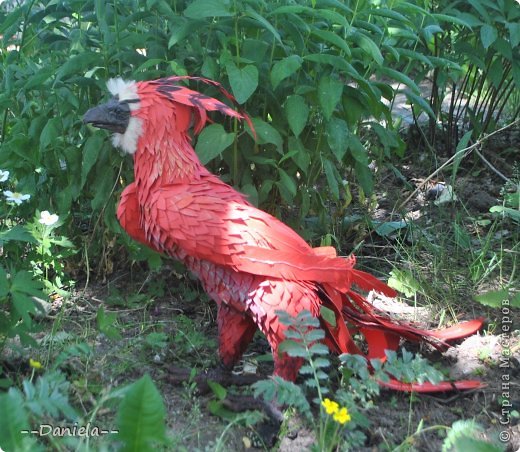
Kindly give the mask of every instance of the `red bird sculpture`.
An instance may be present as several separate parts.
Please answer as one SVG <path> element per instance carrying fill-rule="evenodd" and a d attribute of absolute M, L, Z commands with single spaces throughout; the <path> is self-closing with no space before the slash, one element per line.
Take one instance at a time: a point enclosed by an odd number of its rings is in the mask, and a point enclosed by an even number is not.
<path fill-rule="evenodd" d="M 302 363 L 301 359 L 288 356 L 278 350 L 287 327 L 280 322 L 276 311 L 283 310 L 293 316 L 306 309 L 317 317 L 326 334 L 325 342 L 334 353 L 360 354 L 372 358 L 385 359 L 385 350 L 397 350 L 401 338 L 417 342 L 426 341 L 439 348 L 447 347 L 449 341 L 470 335 L 481 327 L 482 319 L 465 322 L 443 330 L 431 331 L 393 320 L 368 302 L 359 291 L 375 290 L 390 296 L 396 296 L 392 289 L 368 273 L 355 269 L 355 257 L 339 258 L 332 247 L 311 248 L 296 232 L 269 214 L 251 205 L 245 196 L 220 180 L 202 165 L 193 148 L 189 131 L 199 133 L 207 121 L 207 111 L 214 111 L 249 122 L 249 118 L 219 101 L 179 84 L 184 79 L 196 80 L 218 87 L 230 100 L 235 99 L 217 83 L 197 77 L 170 77 L 152 81 L 137 82 L 112 79 L 107 84 L 113 97 L 109 102 L 89 110 L 84 117 L 84 122 L 113 132 L 113 144 L 133 156 L 135 181 L 123 190 L 117 212 L 119 222 L 132 238 L 159 252 L 181 261 L 198 277 L 205 290 L 218 305 L 219 354 L 223 365 L 230 369 L 239 360 L 258 329 L 265 335 L 272 349 L 274 361 L 274 374 L 289 380 L 295 380 Z M 467 381 L 415 384 L 404 383 L 391 378 L 385 385 L 398 390 L 429 392 L 480 387 L 480 381 Z M 364 354 L 351 336 L 360 332 L 367 342 L 368 352 Z M 333 325 L 320 315 L 324 306 L 335 314 Z"/>

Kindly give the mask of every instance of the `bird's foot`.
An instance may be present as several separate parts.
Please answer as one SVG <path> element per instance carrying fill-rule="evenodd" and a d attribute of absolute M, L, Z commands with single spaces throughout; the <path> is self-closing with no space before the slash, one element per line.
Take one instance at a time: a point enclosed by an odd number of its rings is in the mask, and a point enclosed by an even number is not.
<path fill-rule="evenodd" d="M 254 410 L 261 412 L 264 416 L 264 420 L 256 424 L 253 429 L 252 442 L 255 447 L 271 447 L 275 444 L 283 419 L 283 413 L 279 406 L 272 402 L 266 402 L 249 395 L 240 395 L 227 393 L 224 399 L 220 401 L 223 407 L 230 411 L 237 413 Z M 176 368 L 169 365 L 168 373 L 165 377 L 166 381 L 172 384 L 177 385 L 194 382 L 196 384 L 199 394 L 206 394 L 211 392 L 210 382 L 215 382 L 225 387 L 234 386 L 248 386 L 264 378 L 263 376 L 250 374 L 238 375 L 221 366 L 196 375 L 192 370 L 184 368 Z"/>
<path fill-rule="evenodd" d="M 264 416 L 264 420 L 254 425 L 252 432 L 251 438 L 253 447 L 268 448 L 273 447 L 276 442 L 282 423 L 284 419 L 282 410 L 275 402 L 267 402 L 248 395 L 240 395 L 228 394 L 224 400 L 222 400 L 222 405 L 226 408 L 234 412 L 241 412 L 249 410 L 253 410 L 260 411 Z"/>
<path fill-rule="evenodd" d="M 229 370 L 220 366 L 216 368 L 208 370 L 202 373 L 194 374 L 193 370 L 184 368 L 176 368 L 169 365 L 167 374 L 164 378 L 170 383 L 176 385 L 193 382 L 195 383 L 200 394 L 206 394 L 212 391 L 208 382 L 215 382 L 225 387 L 234 386 L 248 386 L 264 378 L 254 374 L 234 374 Z"/>

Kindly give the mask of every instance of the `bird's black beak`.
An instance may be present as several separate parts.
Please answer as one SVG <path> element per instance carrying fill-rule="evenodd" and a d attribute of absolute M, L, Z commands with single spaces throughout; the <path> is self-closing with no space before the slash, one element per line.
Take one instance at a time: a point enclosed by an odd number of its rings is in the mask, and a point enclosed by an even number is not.
<path fill-rule="evenodd" d="M 92 124 L 94 127 L 106 129 L 110 131 L 123 134 L 126 130 L 128 126 L 130 118 L 130 108 L 128 102 L 120 102 L 117 98 L 113 98 L 108 102 L 90 109 L 86 112 L 83 118 L 83 122 L 86 124 Z"/>

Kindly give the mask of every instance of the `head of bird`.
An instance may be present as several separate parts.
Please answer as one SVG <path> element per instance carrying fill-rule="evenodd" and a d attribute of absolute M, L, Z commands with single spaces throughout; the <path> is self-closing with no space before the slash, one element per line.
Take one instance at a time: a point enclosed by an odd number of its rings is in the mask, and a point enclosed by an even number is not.
<path fill-rule="evenodd" d="M 142 144 L 152 151 L 154 146 L 164 149 L 164 143 L 171 143 L 176 140 L 189 141 L 188 131 L 192 126 L 195 134 L 199 133 L 207 122 L 207 111 L 218 111 L 225 115 L 246 120 L 254 134 L 254 130 L 248 116 L 237 111 L 220 101 L 179 84 L 183 80 L 196 80 L 218 88 L 230 101 L 237 102 L 219 83 L 198 77 L 184 76 L 175 76 L 156 80 L 139 82 L 125 81 L 120 78 L 108 80 L 107 86 L 113 97 L 106 103 L 88 110 L 83 119 L 84 123 L 113 132 L 113 145 L 132 155 L 138 150 L 139 140 L 143 139 Z"/>
<path fill-rule="evenodd" d="M 102 128 L 113 132 L 112 141 L 115 146 L 130 154 L 134 154 L 137 149 L 138 140 L 142 133 L 143 129 L 143 121 L 137 114 L 140 108 L 140 98 L 138 92 L 138 84 L 133 81 L 125 81 L 120 78 L 115 79 L 110 79 L 106 85 L 113 97 L 107 102 L 92 108 L 87 111 L 83 118 L 83 122 L 98 128 Z"/>

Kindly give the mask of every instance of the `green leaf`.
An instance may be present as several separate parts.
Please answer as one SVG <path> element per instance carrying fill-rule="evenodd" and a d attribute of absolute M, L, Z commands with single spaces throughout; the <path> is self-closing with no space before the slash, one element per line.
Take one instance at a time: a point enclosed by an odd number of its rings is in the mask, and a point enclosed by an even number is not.
<path fill-rule="evenodd" d="M 274 127 L 262 120 L 258 118 L 253 118 L 252 123 L 257 135 L 257 142 L 260 144 L 270 143 L 275 145 L 278 152 L 282 154 L 283 140 L 280 134 Z M 252 135 L 252 134 L 248 126 L 247 128 L 248 132 Z"/>
<path fill-rule="evenodd" d="M 158 58 L 152 58 L 154 59 L 149 59 L 139 66 L 135 71 L 138 72 L 143 72 L 150 68 L 154 66 L 159 65 L 164 62 L 164 59 Z"/>
<path fill-rule="evenodd" d="M 461 162 L 464 157 L 465 153 L 463 151 L 467 146 L 471 138 L 473 133 L 473 129 L 466 132 L 459 142 L 457 146 L 454 160 L 452 169 L 451 180 L 451 186 L 455 186 L 456 175 Z"/>
<path fill-rule="evenodd" d="M 209 379 L 207 383 L 213 393 L 219 400 L 223 400 L 226 398 L 227 394 L 227 390 L 220 384 Z"/>
<path fill-rule="evenodd" d="M 407 222 L 404 220 L 399 220 L 401 221 L 382 222 L 375 228 L 375 232 L 379 235 L 383 237 L 387 237 L 388 236 L 397 230 L 405 228 L 408 226 Z"/>
<path fill-rule="evenodd" d="M 255 206 L 259 206 L 259 196 L 258 191 L 255 185 L 248 183 L 249 184 L 242 185 L 240 188 L 240 192 L 248 196 L 247 197 L 248 201 Z"/>
<path fill-rule="evenodd" d="M 434 13 L 430 15 L 441 22 L 446 22 L 458 25 L 469 28 L 471 29 L 471 25 L 469 22 L 462 19 L 453 15 L 450 15 Z"/>
<path fill-rule="evenodd" d="M 405 90 L 405 94 L 411 104 L 415 103 L 416 104 L 433 119 L 437 118 L 433 110 L 428 102 L 423 98 L 421 96 L 414 93 L 409 90 Z"/>
<path fill-rule="evenodd" d="M 333 310 L 330 309 L 322 305 L 320 308 L 320 316 L 328 323 L 333 327 L 337 326 L 336 325 L 336 315 Z"/>
<path fill-rule="evenodd" d="M 520 223 L 520 212 L 518 209 L 514 209 L 502 206 L 494 206 L 489 209 L 490 213 L 494 213 L 501 214 L 502 216 L 511 218 L 514 222 Z"/>
<path fill-rule="evenodd" d="M 342 119 L 332 117 L 329 121 L 327 125 L 327 141 L 331 150 L 339 162 L 342 162 L 344 156 L 347 150 L 349 144 L 349 140 L 350 132 L 347 123 Z"/>
<path fill-rule="evenodd" d="M 514 296 L 513 297 L 510 302 L 510 305 L 515 308 L 520 308 L 520 292 L 519 292 Z"/>
<path fill-rule="evenodd" d="M 279 347 L 279 351 L 285 353 L 292 357 L 299 357 L 306 358 L 308 357 L 308 353 L 304 346 L 299 342 L 297 342 L 291 339 L 286 339 L 281 343 Z"/>
<path fill-rule="evenodd" d="M 410 78 L 405 74 L 396 70 L 392 69 L 388 67 L 383 66 L 378 69 L 385 75 L 405 85 L 411 89 L 415 94 L 420 95 L 420 90 L 416 83 Z"/>
<path fill-rule="evenodd" d="M 41 133 L 40 138 L 40 149 L 44 149 L 50 145 L 55 143 L 58 137 L 61 136 L 61 125 L 60 123 L 61 119 L 57 117 L 48 120 Z"/>
<path fill-rule="evenodd" d="M 102 53 L 86 51 L 67 59 L 65 63 L 57 70 L 54 85 L 60 80 L 74 74 L 79 74 L 83 75 L 83 71 L 87 68 L 91 68 L 95 66 L 104 66 Z"/>
<path fill-rule="evenodd" d="M 311 33 L 319 38 L 320 40 L 328 42 L 332 44 L 344 52 L 347 58 L 351 56 L 351 51 L 349 46 L 347 42 L 335 33 L 330 31 L 317 29 L 318 28 L 312 28 Z"/>
<path fill-rule="evenodd" d="M 420 283 L 413 277 L 412 273 L 406 270 L 393 269 L 390 273 L 391 277 L 389 279 L 387 284 L 392 288 L 400 292 L 405 294 L 406 297 L 410 297 L 414 296 L 417 292 L 421 290 Z"/>
<path fill-rule="evenodd" d="M 223 1 L 219 0 L 194 0 L 184 11 L 184 16 L 194 19 L 199 19 L 211 17 L 230 17 L 234 14 L 229 10 L 227 5 Z"/>
<path fill-rule="evenodd" d="M 336 178 L 335 173 L 335 168 L 332 163 L 328 159 L 324 159 L 323 164 L 328 186 L 335 200 L 339 200 L 339 184 Z"/>
<path fill-rule="evenodd" d="M 81 173 L 81 177 L 80 190 L 84 185 L 88 175 L 91 169 L 98 160 L 99 154 L 104 145 L 104 136 L 100 133 L 96 133 L 88 138 L 83 148 L 83 153 Z"/>
<path fill-rule="evenodd" d="M 491 25 L 487 24 L 486 24 L 481 27 L 480 31 L 480 35 L 482 42 L 483 48 L 487 49 L 495 42 L 498 37 L 498 32 L 496 28 Z"/>
<path fill-rule="evenodd" d="M 368 154 L 366 149 L 362 143 L 357 135 L 350 134 L 348 138 L 348 148 L 350 153 L 355 160 L 364 166 L 368 166 Z"/>
<path fill-rule="evenodd" d="M 297 187 L 295 183 L 291 177 L 282 169 L 278 168 L 279 175 L 280 177 L 280 181 L 279 183 L 289 192 L 292 197 L 296 196 L 297 192 Z"/>
<path fill-rule="evenodd" d="M 0 266 L 0 302 L 4 298 L 9 294 L 10 282 L 8 278 L 8 276 L 4 268 Z"/>
<path fill-rule="evenodd" d="M 516 47 L 520 44 L 520 23 L 515 23 L 511 22 L 507 24 L 506 23 L 506 27 L 509 31 L 510 41 L 511 47 L 515 48 Z"/>
<path fill-rule="evenodd" d="M 206 164 L 217 156 L 234 142 L 236 134 L 234 133 L 227 133 L 221 124 L 212 124 L 203 129 L 198 138 L 196 146 L 196 151 L 203 165 Z"/>
<path fill-rule="evenodd" d="M 303 97 L 298 95 L 290 95 L 287 99 L 284 105 L 286 116 L 290 127 L 295 136 L 298 137 L 303 130 L 307 122 L 309 113 L 309 108 L 306 103 Z"/>
<path fill-rule="evenodd" d="M 16 23 L 20 17 L 22 17 L 25 12 L 25 7 L 18 6 L 11 11 L 7 16 L 2 17 L 2 21 L 0 24 L 0 35 L 3 35 L 5 31 L 10 27 Z M 2 36 L 3 40 L 6 37 Z"/>
<path fill-rule="evenodd" d="M 483 294 L 477 295 L 474 296 L 475 300 L 483 305 L 498 308 L 502 307 L 502 305 L 508 298 L 509 294 L 507 289 L 503 289 L 501 290 L 489 291 Z"/>
<path fill-rule="evenodd" d="M 396 21 L 402 24 L 412 25 L 412 23 L 409 18 L 408 18 L 397 12 L 393 10 L 385 8 L 373 8 L 370 12 L 370 14 L 385 17 L 387 17 Z"/>
<path fill-rule="evenodd" d="M 450 451 L 455 452 L 465 452 L 469 451 L 474 452 L 502 452 L 505 450 L 503 448 L 484 440 L 476 437 L 463 436 L 455 440 L 453 447 Z"/>
<path fill-rule="evenodd" d="M 127 451 L 153 450 L 159 444 L 164 444 L 166 439 L 165 434 L 165 407 L 161 396 L 150 376 L 147 374 L 129 386 L 129 388 L 118 409 L 117 426 L 119 431 L 117 439 L 123 442 L 124 446 L 122 450 Z"/>
<path fill-rule="evenodd" d="M 55 73 L 53 69 L 44 69 L 29 77 L 27 81 L 24 86 L 24 90 L 29 90 L 34 88 L 41 89 L 46 89 L 44 86 L 44 82 L 48 80 Z"/>
<path fill-rule="evenodd" d="M 109 339 L 116 340 L 121 339 L 121 334 L 116 326 L 117 320 L 117 313 L 106 313 L 102 305 L 98 310 L 96 315 L 96 319 L 98 330 L 102 333 L 106 335 Z"/>
<path fill-rule="evenodd" d="M 312 355 L 329 355 L 330 351 L 326 345 L 322 343 L 317 342 L 312 345 L 309 349 L 309 353 Z"/>
<path fill-rule="evenodd" d="M 240 69 L 232 62 L 227 62 L 226 68 L 230 85 L 233 93 L 238 103 L 243 104 L 255 91 L 258 85 L 258 71 L 255 65 L 248 65 Z"/>
<path fill-rule="evenodd" d="M 270 32 L 272 33 L 275 38 L 280 44 L 282 43 L 281 38 L 278 32 L 273 25 L 249 6 L 246 6 L 246 8 L 245 15 L 250 17 L 254 19 L 259 22 L 262 26 Z"/>
<path fill-rule="evenodd" d="M 320 79 L 318 86 L 318 98 L 326 120 L 330 119 L 335 109 L 341 98 L 343 90 L 343 83 L 336 79 L 329 76 L 325 76 Z"/>
<path fill-rule="evenodd" d="M 376 43 L 372 39 L 365 35 L 359 32 L 354 34 L 353 39 L 368 55 L 370 57 L 379 65 L 383 64 L 384 59 Z"/>
<path fill-rule="evenodd" d="M 344 71 L 355 79 L 361 78 L 360 74 L 356 70 L 352 65 L 345 60 L 345 58 L 334 55 L 324 54 L 311 54 L 303 57 L 304 60 L 313 62 L 321 64 L 325 64 L 330 65 L 336 69 Z"/>
<path fill-rule="evenodd" d="M 12 241 L 18 241 L 28 243 L 38 243 L 32 234 L 27 230 L 25 226 L 18 224 L 11 228 L 0 232 L 0 245 L 7 242 Z"/>
<path fill-rule="evenodd" d="M 35 445 L 33 440 L 30 435 L 21 432 L 30 430 L 29 421 L 22 394 L 18 389 L 11 388 L 8 393 L 0 394 L 0 412 L 6 414 L 0 423 L 0 449 L 8 451 L 31 451 Z"/>
<path fill-rule="evenodd" d="M 302 64 L 302 60 L 300 56 L 296 55 L 292 55 L 275 63 L 272 68 L 270 76 L 272 85 L 275 90 L 280 82 L 289 77 L 297 71 L 299 70 Z"/>
<path fill-rule="evenodd" d="M 292 153 L 291 157 L 298 167 L 300 169 L 306 174 L 309 168 L 311 158 L 309 150 L 306 149 L 298 138 L 293 137 L 289 137 L 288 144 L 289 153 Z"/>
<path fill-rule="evenodd" d="M 356 160 L 355 167 L 355 173 L 360 185 L 366 195 L 372 194 L 374 185 L 373 174 L 368 166 Z"/>
<path fill-rule="evenodd" d="M 17 273 L 12 277 L 11 286 L 11 291 L 12 293 L 16 292 L 30 296 L 39 297 L 43 297 L 42 289 L 42 285 L 30 272 L 23 270 Z"/>

